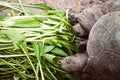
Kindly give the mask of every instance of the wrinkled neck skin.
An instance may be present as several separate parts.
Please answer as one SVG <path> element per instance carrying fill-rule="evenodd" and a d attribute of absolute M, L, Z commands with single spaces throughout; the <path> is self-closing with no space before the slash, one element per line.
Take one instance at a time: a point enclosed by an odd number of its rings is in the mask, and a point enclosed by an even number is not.
<path fill-rule="evenodd" d="M 87 64 L 88 56 L 86 53 L 78 53 L 74 55 L 75 59 L 75 63 L 72 65 L 76 66 L 76 67 L 75 71 L 74 69 L 72 70 L 71 68 L 71 72 L 73 72 L 77 71 L 82 72 L 82 71 L 86 65 Z"/>
<path fill-rule="evenodd" d="M 78 53 L 74 56 L 78 56 L 78 59 L 80 63 L 79 62 L 78 68 L 75 69 L 77 70 L 71 70 L 72 74 L 76 77 L 77 77 L 77 80 L 83 80 L 83 74 L 84 72 L 83 71 L 85 67 L 86 66 L 88 61 L 88 57 L 87 53 L 82 53 L 84 54 Z"/>

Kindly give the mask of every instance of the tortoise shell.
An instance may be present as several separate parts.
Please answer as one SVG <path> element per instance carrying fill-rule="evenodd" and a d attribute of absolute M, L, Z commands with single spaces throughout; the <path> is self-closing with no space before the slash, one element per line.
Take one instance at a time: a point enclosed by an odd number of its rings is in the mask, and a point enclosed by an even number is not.
<path fill-rule="evenodd" d="M 87 64 L 83 70 L 83 80 L 119 80 L 120 78 L 120 11 L 115 12 L 109 13 L 103 16 L 95 23 L 90 32 L 89 39 L 87 46 L 87 50 L 89 58 L 88 59 Z"/>

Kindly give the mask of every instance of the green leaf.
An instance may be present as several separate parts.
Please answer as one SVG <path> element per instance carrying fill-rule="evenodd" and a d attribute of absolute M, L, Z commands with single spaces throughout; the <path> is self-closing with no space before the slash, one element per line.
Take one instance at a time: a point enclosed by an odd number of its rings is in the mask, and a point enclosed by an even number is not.
<path fill-rule="evenodd" d="M 22 27 L 30 27 L 28 28 L 40 27 L 40 25 L 39 21 L 35 20 L 37 19 L 31 18 L 23 18 L 19 19 L 16 19 L 14 20 L 15 24 L 11 26 Z"/>
<path fill-rule="evenodd" d="M 66 15 L 65 11 L 55 10 L 51 11 L 46 12 L 47 15 L 55 15 L 61 17 L 65 17 L 65 13 Z"/>
<path fill-rule="evenodd" d="M 55 54 L 61 56 L 68 56 L 63 50 L 57 47 L 55 48 L 51 51 L 54 55 Z"/>
<path fill-rule="evenodd" d="M 11 73 L 15 74 L 22 79 L 23 78 L 26 80 L 32 78 L 38 80 L 44 80 L 44 75 L 50 80 L 65 80 L 63 79 L 67 77 L 71 80 L 75 80 L 71 77 L 73 76 L 65 75 L 69 72 L 66 72 L 60 69 L 60 68 L 57 64 L 58 61 L 63 57 L 70 55 L 72 54 L 74 50 L 73 41 L 71 40 L 73 36 L 73 35 L 71 32 L 71 26 L 67 20 L 65 11 L 59 11 L 55 10 L 51 11 L 48 11 L 44 13 L 38 14 L 25 15 L 26 12 L 28 12 L 28 10 L 26 10 L 25 11 L 24 6 L 30 7 L 41 8 L 43 8 L 47 6 L 45 5 L 40 6 L 40 4 L 22 4 L 20 0 L 19 0 L 20 4 L 18 3 L 0 3 L 0 5 L 5 5 L 3 6 L 9 7 L 18 11 L 20 11 L 20 13 L 19 14 L 15 13 L 11 13 L 11 15 L 7 16 L 5 17 L 7 18 L 1 18 L 0 25 L 0 46 L 1 46 L 8 49 L 7 46 L 9 46 L 9 45 L 13 47 L 12 49 L 13 49 L 15 45 L 17 47 L 23 49 L 18 52 L 15 51 L 11 52 L 1 53 L 3 51 L 0 51 L 1 57 L 0 59 L 0 65 L 4 65 L 3 68 L 5 65 L 4 73 L 0 73 L 0 74 L 4 74 Z M 10 64 L 4 64 L 4 63 L 1 59 L 3 59 L 3 57 L 5 61 L 9 63 Z M 10 65 L 12 65 L 13 66 L 9 68 Z M 14 45 L 10 45 L 13 43 L 14 43 Z M 47 8 L 45 9 L 50 9 L 48 8 Z M 18 15 L 20 16 L 15 16 Z M 30 73 L 29 71 L 30 69 Z"/>
<path fill-rule="evenodd" d="M 53 10 L 53 7 L 51 5 L 47 4 L 28 4 L 30 5 L 25 5 L 27 6 L 37 8 L 45 10 Z"/>
<path fill-rule="evenodd" d="M 49 69 L 47 65 L 46 64 L 46 69 L 52 77 L 54 79 L 52 80 L 57 80 L 57 79 L 50 69 Z"/>
<path fill-rule="evenodd" d="M 47 45 L 45 45 L 44 50 L 43 54 L 44 53 L 46 53 L 51 51 L 55 46 Z"/>
<path fill-rule="evenodd" d="M 15 48 L 15 49 L 19 49 L 21 44 L 21 43 L 25 42 L 24 38 L 25 39 L 23 35 L 22 36 L 19 32 L 12 30 L 5 30 L 0 32 L 3 33 L 6 37 L 7 38 L 12 41 Z"/>
<path fill-rule="evenodd" d="M 58 35 L 59 37 L 65 40 L 69 40 L 69 36 L 67 35 L 60 35 L 62 34 Z"/>
<path fill-rule="evenodd" d="M 0 1 L 0 5 L 3 6 L 8 7 L 15 10 L 20 11 L 22 11 L 19 6 L 12 5 L 12 4 L 4 1 Z"/>
<path fill-rule="evenodd" d="M 33 42 L 33 46 L 34 50 L 35 53 L 38 61 L 40 61 L 41 56 L 43 55 L 44 49 L 44 43 L 42 42 Z"/>
<path fill-rule="evenodd" d="M 50 19 L 46 19 L 48 20 L 42 22 L 45 24 L 51 24 L 55 25 L 59 24 L 59 22 L 55 20 Z"/>
<path fill-rule="evenodd" d="M 40 49 L 39 51 L 40 47 L 38 44 L 38 42 L 33 42 L 33 46 L 34 52 L 36 56 L 38 61 L 40 60 Z"/>
<path fill-rule="evenodd" d="M 77 78 L 70 74 L 65 74 L 66 77 L 70 80 L 77 80 Z"/>
<path fill-rule="evenodd" d="M 52 54 L 43 54 L 42 57 L 49 62 L 55 64 L 53 60 L 56 56 Z"/>
<path fill-rule="evenodd" d="M 41 56 L 43 55 L 44 47 L 44 42 L 33 42 L 33 45 L 34 51 L 36 55 L 37 60 L 39 65 L 41 76 L 42 80 L 44 80 L 44 77 L 41 63 Z"/>
<path fill-rule="evenodd" d="M 40 22 L 34 18 L 29 17 L 27 18 L 26 18 L 22 16 L 14 16 L 14 17 L 4 20 L 6 21 L 1 21 L 0 24 L 2 26 L 13 27 L 26 28 L 35 28 L 40 27 Z"/>
<path fill-rule="evenodd" d="M 0 21 L 4 20 L 7 16 L 8 15 L 4 14 L 0 16 Z"/>

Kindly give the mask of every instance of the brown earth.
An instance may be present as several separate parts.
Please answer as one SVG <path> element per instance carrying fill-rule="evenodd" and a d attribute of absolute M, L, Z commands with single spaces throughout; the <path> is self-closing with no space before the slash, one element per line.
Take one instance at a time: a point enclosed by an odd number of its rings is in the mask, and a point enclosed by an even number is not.
<path fill-rule="evenodd" d="M 68 9 L 68 8 L 73 10 L 74 12 L 78 13 L 82 11 L 84 9 L 92 6 L 98 4 L 103 4 L 101 3 L 105 2 L 109 0 L 21 0 L 23 4 L 24 3 L 47 3 L 53 6 L 57 9 L 62 9 L 63 10 Z M 10 0 L 12 2 L 18 2 L 18 0 Z M 4 1 L 6 1 L 4 0 L 2 0 Z M 6 0 L 7 1 L 9 0 Z"/>

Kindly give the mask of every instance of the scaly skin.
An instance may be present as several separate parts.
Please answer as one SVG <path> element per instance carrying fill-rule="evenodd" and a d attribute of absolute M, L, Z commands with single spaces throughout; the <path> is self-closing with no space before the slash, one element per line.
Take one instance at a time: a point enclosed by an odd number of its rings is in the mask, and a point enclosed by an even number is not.
<path fill-rule="evenodd" d="M 69 56 L 62 59 L 57 63 L 61 66 L 62 69 L 67 71 L 69 72 L 73 71 L 71 72 L 80 71 L 81 71 L 84 66 L 85 66 L 87 62 L 88 56 L 86 53 L 82 54 L 80 53 L 78 53 L 73 56 Z"/>

